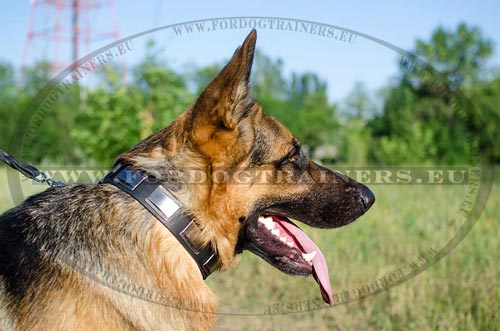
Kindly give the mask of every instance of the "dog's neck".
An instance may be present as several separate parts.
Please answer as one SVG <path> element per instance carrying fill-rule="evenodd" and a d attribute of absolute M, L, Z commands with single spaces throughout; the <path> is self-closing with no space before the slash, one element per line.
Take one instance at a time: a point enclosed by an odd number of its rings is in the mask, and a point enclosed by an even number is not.
<path fill-rule="evenodd" d="M 202 246 L 198 244 L 196 239 L 201 231 L 193 219 L 169 190 L 168 190 L 154 177 L 136 170 L 128 165 L 117 163 L 113 168 L 100 182 L 114 185 L 121 190 L 129 194 L 162 223 L 176 238 L 196 262 L 204 279 L 208 277 L 211 273 L 219 267 L 220 262 L 217 255 L 212 249 L 210 245 Z"/>

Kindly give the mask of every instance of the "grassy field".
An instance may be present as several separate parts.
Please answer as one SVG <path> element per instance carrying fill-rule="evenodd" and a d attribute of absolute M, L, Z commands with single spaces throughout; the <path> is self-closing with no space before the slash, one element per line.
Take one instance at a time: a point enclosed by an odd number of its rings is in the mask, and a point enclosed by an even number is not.
<path fill-rule="evenodd" d="M 371 297 L 327 309 L 289 314 L 258 316 L 220 316 L 220 330 L 447 330 L 500 330 L 500 232 L 497 224 L 500 219 L 500 185 L 497 181 L 494 185 L 486 209 L 472 230 L 451 253 L 421 274 L 400 285 Z M 462 226 L 458 213 L 467 189 L 463 186 L 371 186 L 378 200 L 369 212 L 358 221 L 344 228 L 328 231 L 309 229 L 305 230 L 322 249 L 328 261 L 333 292 L 356 294 L 356 290 L 387 275 L 398 274 L 397 270 L 408 271 L 411 263 L 423 263 L 418 257 L 420 253 L 428 252 L 428 256 L 440 250 Z M 213 277 L 210 281 L 221 300 L 221 312 L 252 313 L 258 314 L 272 311 L 276 304 L 285 312 L 307 309 L 307 302 L 316 303 L 320 292 L 312 279 L 292 278 L 277 271 L 255 256 L 246 253 L 239 267 L 221 276 Z"/>
<path fill-rule="evenodd" d="M 375 295 L 331 308 L 315 310 L 307 309 L 321 307 L 319 290 L 313 279 L 295 278 L 281 273 L 247 251 L 238 267 L 226 273 L 213 275 L 207 280 L 220 299 L 220 312 L 218 330 L 316 330 L 500 330 L 500 233 L 498 225 L 500 218 L 500 182 L 496 180 L 488 204 L 480 219 L 472 230 L 450 254 L 420 274 L 399 285 Z M 420 257 L 430 258 L 443 247 L 462 226 L 458 213 L 466 193 L 466 186 L 375 185 L 371 187 L 376 195 L 377 201 L 370 211 L 358 221 L 344 228 L 324 231 L 303 227 L 323 251 L 327 259 L 333 291 L 338 295 L 337 303 L 348 295 L 352 297 L 383 279 L 393 279 L 426 262 Z M 12 206 L 4 170 L 0 168 L 0 212 Z M 26 184 L 26 190 L 32 192 L 42 188 Z"/>

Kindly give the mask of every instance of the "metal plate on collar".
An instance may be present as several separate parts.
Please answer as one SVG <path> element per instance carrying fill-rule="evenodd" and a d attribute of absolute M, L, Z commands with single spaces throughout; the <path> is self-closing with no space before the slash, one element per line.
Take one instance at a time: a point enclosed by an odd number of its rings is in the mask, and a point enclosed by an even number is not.
<path fill-rule="evenodd" d="M 180 209 L 180 205 L 176 202 L 162 186 L 158 186 L 150 195 L 150 196 L 144 200 L 162 213 L 168 219 Z"/>
<path fill-rule="evenodd" d="M 118 173 L 115 178 L 115 182 L 117 180 L 122 184 L 132 191 L 136 189 L 146 178 L 146 177 L 139 173 L 127 167 Z"/>
<path fill-rule="evenodd" d="M 180 232 L 180 235 L 183 239 L 190 247 L 197 256 L 203 247 L 200 244 L 196 242 L 197 238 L 201 238 L 201 231 L 194 221 L 192 219 L 192 221 L 188 223 L 186 227 Z"/>
<path fill-rule="evenodd" d="M 209 275 L 216 270 L 220 266 L 220 262 L 216 255 L 214 254 L 212 254 L 203 265 L 203 268 L 207 274 L 207 276 Z"/>

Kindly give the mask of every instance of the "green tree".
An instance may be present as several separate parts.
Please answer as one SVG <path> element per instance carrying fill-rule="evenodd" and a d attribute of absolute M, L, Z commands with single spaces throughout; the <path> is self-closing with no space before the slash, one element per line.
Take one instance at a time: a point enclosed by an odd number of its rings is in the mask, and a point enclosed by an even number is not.
<path fill-rule="evenodd" d="M 333 142 L 337 132 L 338 124 L 335 118 L 336 107 L 328 103 L 327 94 L 327 84 L 315 73 L 292 73 L 286 78 L 283 72 L 283 61 L 279 59 L 272 59 L 261 52 L 257 52 L 253 72 L 253 86 L 256 97 L 267 113 L 281 121 L 312 151 L 319 146 Z"/>
<path fill-rule="evenodd" d="M 135 89 L 123 83 L 115 84 L 111 87 L 101 83 L 96 87 L 88 91 L 84 106 L 78 113 L 76 117 L 76 122 L 71 135 L 90 163 L 96 163 L 102 165 L 111 166 L 113 161 L 120 153 L 124 152 L 140 140 L 141 125 L 142 123 L 137 105 L 140 104 L 143 98 Z M 108 76 L 113 76 L 114 70 L 107 69 Z"/>
<path fill-rule="evenodd" d="M 104 67 L 99 84 L 88 92 L 85 108 L 77 114 L 77 124 L 72 132 L 72 136 L 88 158 L 100 164 L 109 166 L 118 155 L 128 150 L 138 142 L 155 132 L 165 127 L 193 102 L 194 98 L 182 76 L 170 69 L 155 47 L 154 43 L 149 43 L 145 59 L 131 70 L 133 84 L 129 84 L 119 77 L 125 76 L 117 67 L 109 66 Z"/>
<path fill-rule="evenodd" d="M 374 160 L 383 163 L 418 163 L 427 162 L 453 164 L 466 162 L 468 158 L 469 137 L 481 128 L 470 124 L 475 115 L 466 104 L 455 106 L 464 99 L 458 97 L 459 89 L 465 90 L 476 84 L 480 84 L 484 76 L 485 64 L 492 52 L 492 42 L 484 37 L 478 27 L 470 27 L 463 23 L 453 32 L 440 27 L 435 30 L 428 41 L 417 40 L 414 54 L 428 62 L 433 67 L 419 66 L 419 71 L 403 62 L 400 67 L 401 73 L 396 83 L 386 89 L 386 95 L 382 114 L 369 123 L 375 139 L 371 155 Z"/>
<path fill-rule="evenodd" d="M 0 65 L 0 126 L 0 148 L 7 150 L 9 145 L 13 132 L 15 126 L 17 122 L 20 111 L 18 107 L 19 105 L 19 94 L 20 92 L 16 85 L 14 68 L 10 64 L 2 62 Z"/>
<path fill-rule="evenodd" d="M 480 138 L 480 145 L 483 153 L 488 157 L 491 162 L 500 163 L 500 145 L 497 140 L 500 135 L 500 72 L 497 72 L 493 79 L 471 88 L 468 94 L 478 114 L 474 112 L 475 116 L 470 116 L 467 123 L 472 131 L 473 129 Z"/>
<path fill-rule="evenodd" d="M 265 99 L 286 100 L 286 90 L 287 82 L 283 75 L 283 61 L 280 59 L 273 59 L 265 54 L 261 51 L 257 49 L 255 56 L 253 68 L 253 75 L 252 79 L 254 91 L 259 99 Z"/>
<path fill-rule="evenodd" d="M 341 147 L 340 158 L 343 163 L 354 165 L 363 165 L 368 163 L 369 151 L 371 147 L 371 130 L 367 125 L 369 119 L 373 118 L 378 113 L 376 104 L 365 85 L 360 82 L 356 82 L 352 90 L 347 96 L 341 106 L 340 111 L 343 121 L 340 131 L 341 139 Z"/>
<path fill-rule="evenodd" d="M 41 103 L 46 95 L 42 93 L 50 92 L 50 88 L 44 92 L 44 87 L 49 83 L 51 76 L 49 63 L 41 62 L 24 69 L 23 81 L 19 88 L 12 70 L 8 74 L 3 70 L 3 79 L 9 87 L 2 88 L 2 92 L 6 93 L 1 97 L 3 105 L 2 113 L 7 112 L 6 121 L 9 126 L 2 137 L 15 145 L 22 146 L 22 153 L 23 161 L 35 163 L 40 163 L 46 160 L 61 164 L 79 162 L 80 158 L 74 143 L 68 136 L 74 122 L 74 111 L 78 106 L 78 87 L 74 86 L 58 96 L 57 100 L 49 107 L 41 110 Z M 27 135 L 19 136 L 14 136 L 14 130 L 19 127 L 27 129 Z M 20 119 L 22 114 L 29 115 Z M 3 147 L 9 146 L 2 142 Z"/>
<path fill-rule="evenodd" d="M 372 117 L 377 114 L 377 107 L 370 94 L 365 84 L 361 82 L 356 82 L 351 92 L 347 96 L 341 109 L 342 115 L 347 118 L 368 119 Z"/>
<path fill-rule="evenodd" d="M 288 113 L 293 116 L 288 116 L 283 120 L 297 137 L 306 144 L 313 150 L 323 144 L 331 144 L 335 141 L 336 131 L 339 125 L 335 118 L 336 107 L 329 104 L 327 94 L 327 84 L 315 74 L 311 73 L 304 73 L 302 74 L 292 73 L 287 93 L 288 97 Z"/>
<path fill-rule="evenodd" d="M 454 31 L 440 26 L 433 33 L 429 41 L 418 39 L 413 53 L 418 57 L 423 58 L 443 75 L 447 78 L 453 88 L 465 88 L 481 80 L 484 75 L 486 67 L 486 63 L 493 53 L 493 42 L 489 39 L 485 37 L 479 27 L 470 26 L 465 23 L 460 23 Z M 410 84 L 415 83 L 412 87 L 417 91 L 421 89 L 420 93 L 429 92 L 428 86 L 421 84 L 422 80 L 417 77 L 412 82 L 412 72 L 404 71 L 404 75 Z"/>

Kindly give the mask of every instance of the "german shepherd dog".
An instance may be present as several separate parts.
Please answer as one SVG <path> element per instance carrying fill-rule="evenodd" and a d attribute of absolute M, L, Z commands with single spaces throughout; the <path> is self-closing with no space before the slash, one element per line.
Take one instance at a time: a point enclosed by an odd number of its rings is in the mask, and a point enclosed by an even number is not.
<path fill-rule="evenodd" d="M 332 304 L 332 296 L 324 257 L 319 249 L 289 218 L 295 219 L 316 228 L 336 228 L 350 223 L 367 211 L 376 199 L 367 187 L 347 177 L 311 162 L 301 149 L 301 144 L 281 123 L 264 113 L 259 103 L 253 99 L 249 84 L 257 33 L 253 29 L 228 63 L 208 85 L 194 104 L 167 127 L 142 141 L 118 158 L 118 163 L 156 179 L 161 187 L 170 193 L 191 218 L 198 229 L 190 239 L 197 247 L 210 247 L 217 259 L 217 270 L 222 271 L 237 265 L 244 250 L 249 250 L 286 274 L 315 277 L 326 304 Z M 0 216 L 0 330 L 210 330 L 215 326 L 217 303 L 215 296 L 206 284 L 199 265 L 178 238 L 130 194 L 112 184 L 106 182 L 93 185 L 71 185 L 47 189 Z M 193 174 L 202 174 L 203 181 L 197 180 Z M 184 175 L 172 176 L 172 171 Z"/>

